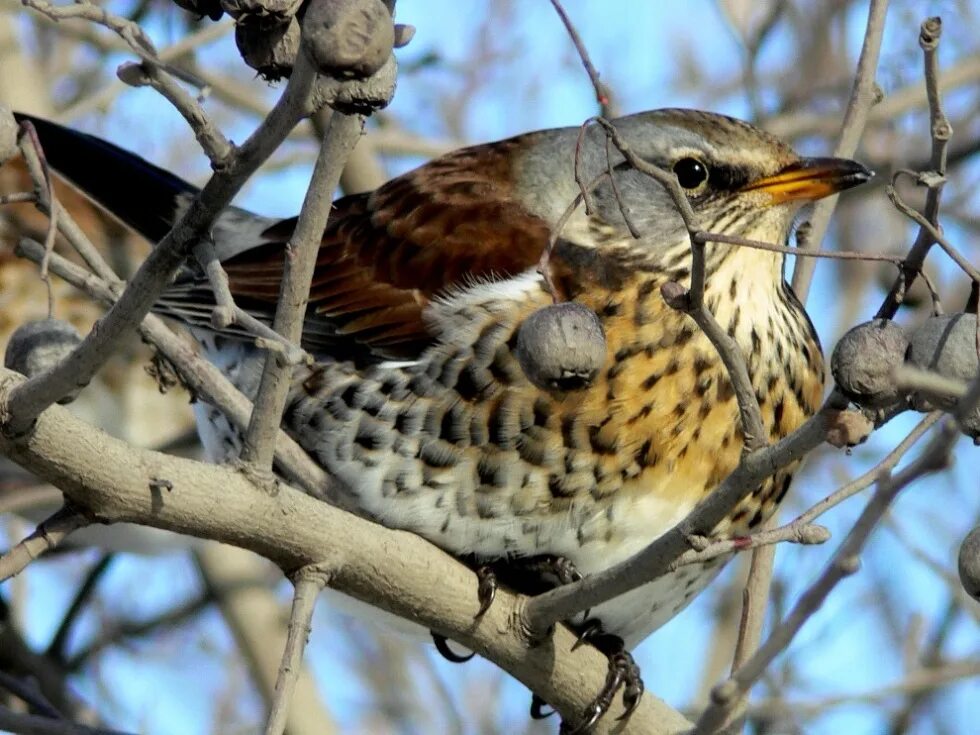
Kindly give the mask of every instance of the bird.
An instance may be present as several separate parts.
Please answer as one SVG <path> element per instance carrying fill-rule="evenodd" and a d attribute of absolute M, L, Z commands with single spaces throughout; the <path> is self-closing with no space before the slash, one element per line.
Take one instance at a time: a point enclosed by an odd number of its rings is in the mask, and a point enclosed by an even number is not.
<path fill-rule="evenodd" d="M 449 152 L 368 192 L 336 199 L 318 252 L 301 345 L 316 357 L 316 365 L 297 369 L 282 425 L 325 470 L 358 512 L 385 526 L 416 533 L 452 554 L 483 564 L 554 558 L 570 565 L 577 577 L 602 572 L 638 552 L 670 529 L 717 489 L 740 462 L 745 439 L 731 381 L 715 348 L 689 315 L 666 304 L 660 289 L 670 282 L 690 286 L 692 263 L 689 229 L 664 185 L 635 169 L 597 126 L 548 129 Z M 803 158 L 783 141 L 740 119 L 697 110 L 672 108 L 640 112 L 610 122 L 635 155 L 673 176 L 703 231 L 784 245 L 806 204 L 866 182 L 872 172 L 849 158 Z M 737 345 L 745 361 L 769 441 L 785 437 L 815 413 L 823 393 L 824 365 L 818 334 L 784 275 L 784 253 L 709 241 L 705 247 L 705 305 Z M 108 141 L 22 115 L 34 124 L 50 167 L 151 242 L 163 238 L 198 189 Z M 283 252 L 297 219 L 273 220 L 231 206 L 218 217 L 210 236 L 239 307 L 270 322 L 283 272 Z M 593 311 L 605 337 L 605 354 L 592 380 L 549 385 L 528 378 L 516 353 L 520 327 L 534 314 L 560 300 Z M 628 650 L 683 609 L 715 577 L 729 556 L 684 567 L 589 610 L 589 619 Z M 246 333 L 216 330 L 209 317 L 216 301 L 198 263 L 189 263 L 156 307 L 189 325 L 208 355 L 247 394 L 255 394 L 260 354 Z M 794 467 L 781 469 L 752 491 L 712 533 L 719 536 L 745 536 L 771 516 L 788 491 Z M 216 409 L 199 407 L 202 440 L 213 460 L 235 456 L 242 438 Z M 585 206 L 564 217 L 585 181 L 595 183 Z M 628 691 L 634 707 L 639 684 Z"/>

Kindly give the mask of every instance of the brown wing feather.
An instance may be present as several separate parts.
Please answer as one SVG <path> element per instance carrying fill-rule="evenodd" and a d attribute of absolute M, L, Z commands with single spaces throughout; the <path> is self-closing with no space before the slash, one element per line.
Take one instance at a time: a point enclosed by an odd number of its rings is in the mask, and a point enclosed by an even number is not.
<path fill-rule="evenodd" d="M 319 253 L 310 295 L 310 310 L 330 322 L 331 329 L 386 356 L 408 357 L 415 354 L 432 339 L 421 316 L 424 306 L 433 296 L 478 277 L 515 275 L 536 264 L 549 238 L 549 225 L 520 206 L 511 187 L 511 160 L 524 140 L 520 138 L 459 150 L 390 181 L 372 193 L 346 197 L 335 202 Z M 276 301 L 282 273 L 282 249 L 295 227 L 295 219 L 281 221 L 265 232 L 270 243 L 244 253 L 225 263 L 233 294 L 269 303 Z"/>

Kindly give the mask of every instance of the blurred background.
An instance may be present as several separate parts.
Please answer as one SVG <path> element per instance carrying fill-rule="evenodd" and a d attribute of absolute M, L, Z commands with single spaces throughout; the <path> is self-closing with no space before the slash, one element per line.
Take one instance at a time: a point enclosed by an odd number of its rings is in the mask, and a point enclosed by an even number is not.
<path fill-rule="evenodd" d="M 237 549 L 142 529 L 98 528 L 0 587 L 0 671 L 36 686 L 56 707 L 82 721 L 147 733 L 259 733 L 279 658 L 291 589 L 272 565 Z M 980 606 L 964 594 L 955 576 L 959 540 L 980 520 L 979 451 L 963 439 L 953 467 L 908 489 L 871 540 L 860 573 L 842 583 L 753 692 L 750 731 L 756 733 L 975 733 L 980 687 Z M 831 154 L 836 142 L 867 20 L 867 1 L 835 0 L 639 2 L 635 0 L 565 0 L 564 5 L 622 113 L 667 106 L 699 107 L 751 119 L 809 154 Z M 412 43 L 397 52 L 401 72 L 393 105 L 373 117 L 342 182 L 347 192 L 365 190 L 444 151 L 537 128 L 578 125 L 599 111 L 592 88 L 558 15 L 547 0 L 399 0 L 396 19 L 418 29 Z M 902 254 L 915 238 L 915 228 L 893 209 L 882 189 L 897 168 L 928 169 L 931 139 L 918 36 L 921 20 L 939 14 L 945 23 L 939 52 L 944 106 L 954 130 L 941 218 L 947 236 L 972 263 L 980 262 L 980 10 L 976 3 L 905 1 L 890 7 L 877 79 L 884 97 L 873 109 L 857 157 L 879 173 L 876 182 L 842 199 L 825 246 L 833 249 Z M 330 597 L 319 606 L 288 733 L 544 733 L 557 731 L 557 718 L 536 723 L 527 717 L 530 692 L 482 659 L 456 667 L 432 649 L 347 614 Z M 207 179 L 208 164 L 180 116 L 155 91 L 125 87 L 113 72 L 133 56 L 111 31 L 80 21 L 52 23 L 11 0 L 0 0 L 0 103 L 67 123 L 118 143 L 198 184 Z M 242 142 L 273 103 L 282 85 L 269 85 L 244 66 L 235 48 L 231 21 L 202 20 L 164 0 L 113 0 L 105 6 L 140 23 L 169 62 L 198 78 L 204 106 L 231 139 Z M 688 610 L 645 641 L 635 652 L 648 689 L 677 708 L 695 712 L 730 664 L 746 564 L 737 561 Z M 135 444 L 193 455 L 197 451 L 188 394 L 178 387 L 163 394 L 146 370 L 151 352 L 134 340 L 71 407 L 88 421 Z M 807 305 L 828 353 L 843 331 L 873 315 L 897 272 L 890 264 L 820 260 Z M 46 221 L 26 204 L 0 207 L 0 348 L 16 325 L 48 314 L 47 292 L 33 265 L 17 260 L 11 249 L 24 232 L 43 236 Z M 850 452 L 824 447 L 811 456 L 780 513 L 786 521 L 881 460 L 921 418 L 906 413 Z M 296 214 L 317 148 L 312 126 L 301 126 L 236 201 L 265 215 Z M 821 518 L 835 536 L 825 546 L 779 548 L 769 620 L 779 619 L 819 572 L 860 511 L 865 493 Z M 11 546 L 58 504 L 58 492 L 0 459 L 0 550 Z M 62 200 L 121 274 L 131 273 L 149 248 L 66 192 Z M 935 248 L 927 269 L 947 311 L 961 311 L 969 296 L 969 281 Z M 100 311 L 78 292 L 54 283 L 54 315 L 87 330 Z M 929 293 L 914 289 L 898 320 L 913 325 L 929 315 Z M 31 189 L 21 167 L 0 167 L 0 194 Z M 918 208 L 924 197 L 904 179 L 898 192 Z"/>

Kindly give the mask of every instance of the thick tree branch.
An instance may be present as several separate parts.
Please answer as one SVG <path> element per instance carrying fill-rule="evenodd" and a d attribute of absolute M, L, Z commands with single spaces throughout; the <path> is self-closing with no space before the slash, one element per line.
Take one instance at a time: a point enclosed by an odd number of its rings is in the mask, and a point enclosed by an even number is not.
<path fill-rule="evenodd" d="M 246 478 L 228 467 L 207 465 L 146 450 L 137 450 L 86 425 L 57 405 L 40 414 L 33 432 L 20 438 L 0 437 L 0 451 L 62 489 L 76 505 L 102 522 L 129 521 L 235 544 L 271 559 L 287 573 L 328 559 L 333 566 L 332 587 L 438 632 L 482 654 L 525 683 L 573 723 L 604 683 L 606 664 L 603 655 L 587 645 L 572 651 L 576 637 L 560 626 L 551 638 L 531 648 L 520 624 L 519 598 L 500 589 L 493 606 L 479 620 L 473 620 L 478 607 L 476 576 L 417 535 L 382 528 L 285 486 L 274 496 L 255 488 Z M 683 733 L 691 723 L 654 697 L 646 695 L 622 733 Z M 0 401 L 21 378 L 7 369 L 0 372 Z M 598 733 L 614 728 L 617 702 L 610 716 L 603 719 Z M 153 479 L 168 479 L 170 489 L 162 489 Z"/>

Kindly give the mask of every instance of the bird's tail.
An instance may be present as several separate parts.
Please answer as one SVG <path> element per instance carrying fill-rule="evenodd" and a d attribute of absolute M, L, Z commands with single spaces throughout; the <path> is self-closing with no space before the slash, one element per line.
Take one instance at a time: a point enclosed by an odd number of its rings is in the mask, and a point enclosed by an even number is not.
<path fill-rule="evenodd" d="M 157 242 L 168 232 L 186 204 L 197 192 L 197 188 L 176 176 L 121 148 L 91 135 L 73 130 L 55 123 L 22 113 L 14 113 L 18 122 L 30 122 L 36 130 L 49 167 L 98 204 L 151 242 Z"/>

